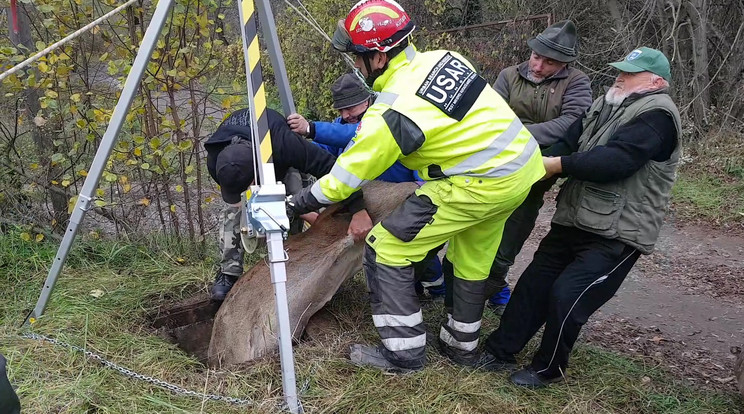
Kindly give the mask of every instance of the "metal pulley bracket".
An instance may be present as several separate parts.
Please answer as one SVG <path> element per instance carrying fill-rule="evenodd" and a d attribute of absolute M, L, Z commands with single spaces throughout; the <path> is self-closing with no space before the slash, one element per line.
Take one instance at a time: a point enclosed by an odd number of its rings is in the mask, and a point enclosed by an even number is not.
<path fill-rule="evenodd" d="M 256 249 L 259 238 L 265 238 L 268 232 L 281 232 L 283 240 L 288 238 L 289 220 L 286 210 L 285 196 L 285 187 L 280 181 L 275 184 L 265 184 L 261 186 L 251 186 L 250 198 L 245 201 L 241 222 L 241 241 L 246 252 L 251 253 Z"/>

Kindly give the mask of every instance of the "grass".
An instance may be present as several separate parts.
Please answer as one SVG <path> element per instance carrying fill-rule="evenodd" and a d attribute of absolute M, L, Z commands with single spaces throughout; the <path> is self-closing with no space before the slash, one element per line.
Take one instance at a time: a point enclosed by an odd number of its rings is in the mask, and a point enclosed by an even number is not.
<path fill-rule="evenodd" d="M 54 244 L 23 242 L 16 232 L 0 234 L 0 279 L 5 285 L 0 291 L 0 350 L 9 360 L 9 376 L 21 398 L 24 413 L 263 413 L 280 412 L 281 382 L 278 358 L 269 358 L 239 369 L 214 371 L 156 335 L 148 328 L 147 315 L 164 303 L 205 292 L 213 274 L 212 261 L 177 262 L 168 254 L 155 248 L 107 241 L 84 241 L 76 245 L 44 316 L 34 326 L 33 331 L 94 351 L 116 363 L 188 389 L 254 400 L 254 406 L 238 406 L 179 395 L 123 376 L 76 351 L 19 337 L 18 326 L 34 303 L 56 249 Z M 458 369 L 431 350 L 425 371 L 399 377 L 352 366 L 346 360 L 348 345 L 355 342 L 373 343 L 378 340 L 371 323 L 363 280 L 358 277 L 345 284 L 327 310 L 337 318 L 340 328 L 331 334 L 306 342 L 295 348 L 298 382 L 305 388 L 301 396 L 306 412 L 317 413 L 432 413 L 508 412 L 513 413 L 615 413 L 738 413 L 743 401 L 734 393 L 694 389 L 642 360 L 623 357 L 589 346 L 579 346 L 573 355 L 568 382 L 539 391 L 520 389 L 509 384 L 505 375 Z M 428 326 L 435 327 L 443 313 L 440 305 L 430 304 L 425 309 Z M 499 322 L 489 313 L 484 323 L 484 333 L 490 332 Z M 98 298 L 90 294 L 98 289 L 104 293 Z"/>
<path fill-rule="evenodd" d="M 706 137 L 704 141 L 686 144 L 685 149 L 685 161 L 679 170 L 678 179 L 673 189 L 673 206 L 677 217 L 686 220 L 700 220 L 724 227 L 741 226 L 744 222 L 744 136 L 741 132 L 723 131 Z"/>

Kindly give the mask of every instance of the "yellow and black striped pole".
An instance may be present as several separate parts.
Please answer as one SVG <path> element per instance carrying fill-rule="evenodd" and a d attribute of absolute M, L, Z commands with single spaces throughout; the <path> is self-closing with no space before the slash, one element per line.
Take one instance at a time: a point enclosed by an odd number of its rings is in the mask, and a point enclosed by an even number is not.
<path fill-rule="evenodd" d="M 272 162 L 272 146 L 266 111 L 267 107 L 260 55 L 256 13 L 253 0 L 242 0 L 240 6 L 240 14 L 244 42 L 243 46 L 249 99 L 251 103 L 250 108 L 253 138 L 256 155 L 255 161 L 260 161 L 260 166 L 256 163 L 258 169 L 257 184 L 274 184 L 274 180 L 267 182 L 264 169 L 265 165 Z"/>
<path fill-rule="evenodd" d="M 272 281 L 275 294 L 281 368 L 284 399 L 290 412 L 294 414 L 303 412 L 297 392 L 286 286 L 286 272 L 285 263 L 288 259 L 284 250 L 283 241 L 289 221 L 286 215 L 285 194 L 285 187 L 276 181 L 272 160 L 272 147 L 267 115 L 266 97 L 261 66 L 256 14 L 253 0 L 241 0 L 239 11 L 242 25 L 243 44 L 251 121 L 252 139 L 254 154 L 254 169 L 258 170 L 257 178 L 258 190 L 253 196 L 249 189 L 246 193 L 246 207 L 243 213 L 247 221 L 260 223 L 256 230 L 265 234 Z M 261 22 L 266 25 L 274 22 Z"/>

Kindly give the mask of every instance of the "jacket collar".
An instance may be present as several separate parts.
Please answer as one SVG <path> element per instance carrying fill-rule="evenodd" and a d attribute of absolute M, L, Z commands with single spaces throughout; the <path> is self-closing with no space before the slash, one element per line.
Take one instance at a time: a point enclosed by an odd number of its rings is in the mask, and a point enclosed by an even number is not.
<path fill-rule="evenodd" d="M 627 106 L 640 99 L 648 96 L 660 94 L 668 94 L 668 88 L 662 88 L 657 90 L 647 92 L 639 93 L 634 93 L 628 96 L 623 102 L 621 106 Z"/>
<path fill-rule="evenodd" d="M 376 79 L 373 85 L 373 90 L 377 92 L 382 91 L 392 75 L 401 68 L 407 66 L 413 59 L 417 53 L 413 44 L 409 44 L 405 49 L 388 62 L 388 67 L 383 74 Z"/>

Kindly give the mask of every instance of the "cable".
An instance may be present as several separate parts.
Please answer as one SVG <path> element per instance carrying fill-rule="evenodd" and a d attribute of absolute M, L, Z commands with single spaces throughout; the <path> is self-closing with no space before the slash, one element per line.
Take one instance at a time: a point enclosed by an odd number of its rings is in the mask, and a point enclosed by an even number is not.
<path fill-rule="evenodd" d="M 305 12 L 300 11 L 298 8 L 287 0 L 283 1 L 323 37 L 328 43 L 332 43 L 332 39 L 328 35 L 320 26 L 318 22 L 304 5 L 301 0 L 297 0 L 297 1 Z M 374 95 L 377 95 L 367 83 L 363 75 L 355 65 L 352 59 L 346 53 L 339 52 L 341 55 L 344 61 L 350 68 L 355 76 L 362 81 L 362 83 L 367 91 Z"/>
<path fill-rule="evenodd" d="M 90 23 L 59 41 L 51 45 L 15 66 L 8 70 L 0 74 L 0 82 L 11 75 L 19 71 L 44 56 L 95 27 L 102 22 L 138 0 L 129 0 L 120 6 Z"/>
<path fill-rule="evenodd" d="M 301 2 L 299 2 L 302 6 L 302 8 L 306 11 L 309 18 L 301 11 L 294 5 L 287 0 L 283 1 L 291 8 L 304 20 L 322 36 L 328 43 L 332 43 L 331 39 L 325 31 L 321 28 L 317 22 L 310 13 Z M 350 57 L 342 53 L 342 56 L 344 60 L 351 69 L 355 71 L 357 70 L 353 62 Z"/>

